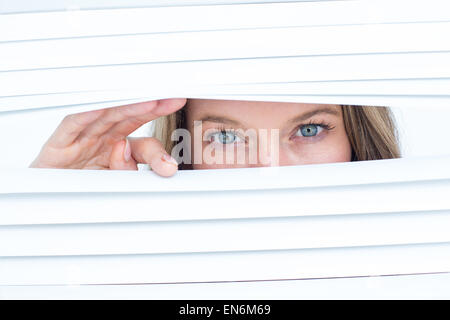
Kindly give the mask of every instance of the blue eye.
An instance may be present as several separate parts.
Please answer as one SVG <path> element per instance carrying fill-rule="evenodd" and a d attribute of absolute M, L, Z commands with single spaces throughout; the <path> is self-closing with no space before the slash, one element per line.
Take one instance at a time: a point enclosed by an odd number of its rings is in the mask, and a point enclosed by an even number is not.
<path fill-rule="evenodd" d="M 298 136 L 300 135 L 306 137 L 311 137 L 315 136 L 319 133 L 320 133 L 323 128 L 321 126 L 314 124 L 308 124 L 300 127 L 296 135 Z"/>
<path fill-rule="evenodd" d="M 235 142 L 236 138 L 236 136 L 234 133 L 225 131 L 221 131 L 219 135 L 219 142 L 223 144 L 227 144 Z"/>
<path fill-rule="evenodd" d="M 237 142 L 240 142 L 240 138 L 232 131 L 230 131 L 222 130 L 222 131 L 214 133 L 211 137 L 213 141 L 216 141 L 222 144 L 229 144 Z"/>

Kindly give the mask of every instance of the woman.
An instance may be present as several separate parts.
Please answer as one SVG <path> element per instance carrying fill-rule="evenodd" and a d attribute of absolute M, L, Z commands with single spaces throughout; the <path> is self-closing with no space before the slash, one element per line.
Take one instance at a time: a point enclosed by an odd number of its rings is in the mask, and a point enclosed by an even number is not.
<path fill-rule="evenodd" d="M 148 164 L 158 174 L 166 177 L 174 175 L 179 167 L 183 169 L 202 169 L 288 165 L 386 159 L 400 157 L 397 135 L 390 109 L 382 107 L 350 106 L 292 103 L 190 99 L 166 99 L 81 113 L 67 116 L 61 123 L 43 147 L 30 167 L 137 170 L 137 163 Z M 155 137 L 139 138 L 127 138 L 128 135 L 144 124 L 155 119 Z M 182 147 L 176 141 L 179 134 L 173 134 L 176 129 L 183 136 Z M 180 165 L 170 154 L 184 161 Z"/>

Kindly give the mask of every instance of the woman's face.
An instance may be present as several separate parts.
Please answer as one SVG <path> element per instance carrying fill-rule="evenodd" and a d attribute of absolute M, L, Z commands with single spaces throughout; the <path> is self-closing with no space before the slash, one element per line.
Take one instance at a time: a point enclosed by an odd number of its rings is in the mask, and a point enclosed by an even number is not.
<path fill-rule="evenodd" d="M 243 101 L 191 99 L 186 107 L 187 127 L 192 137 L 193 169 L 206 169 L 295 165 L 340 162 L 351 161 L 351 147 L 344 126 L 342 111 L 340 106 L 334 105 Z"/>

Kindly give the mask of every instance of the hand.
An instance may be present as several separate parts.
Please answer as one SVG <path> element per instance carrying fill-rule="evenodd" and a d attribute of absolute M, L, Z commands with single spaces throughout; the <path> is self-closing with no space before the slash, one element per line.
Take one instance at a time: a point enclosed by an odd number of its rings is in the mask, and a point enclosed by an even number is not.
<path fill-rule="evenodd" d="M 137 170 L 137 163 L 149 164 L 153 171 L 162 176 L 172 176 L 178 169 L 176 162 L 167 154 L 160 141 L 154 138 L 127 138 L 127 136 L 144 124 L 159 117 L 174 113 L 185 105 L 187 99 L 165 99 L 85 112 L 66 116 L 42 148 L 39 154 L 29 167 L 38 168 L 100 169 L 127 170 Z"/>

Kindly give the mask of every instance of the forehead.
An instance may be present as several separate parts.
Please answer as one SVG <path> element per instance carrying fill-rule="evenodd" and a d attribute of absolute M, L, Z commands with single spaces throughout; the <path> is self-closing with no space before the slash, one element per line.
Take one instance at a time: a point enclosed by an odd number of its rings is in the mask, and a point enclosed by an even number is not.
<path fill-rule="evenodd" d="M 303 115 L 313 114 L 315 111 L 324 110 L 329 112 L 321 113 L 321 115 L 328 116 L 341 116 L 341 107 L 336 105 L 297 103 L 264 102 L 252 101 L 224 100 L 196 99 L 189 99 L 186 109 L 187 118 L 191 121 L 201 119 L 207 117 L 218 117 L 235 119 L 247 124 L 264 123 L 270 123 L 274 125 L 280 125 L 292 119 L 301 117 Z"/>

